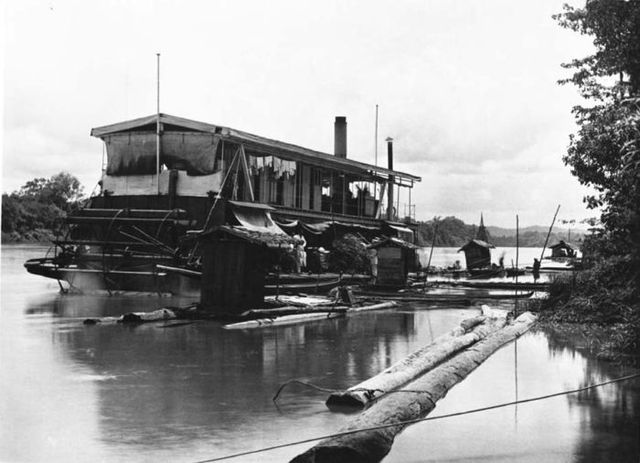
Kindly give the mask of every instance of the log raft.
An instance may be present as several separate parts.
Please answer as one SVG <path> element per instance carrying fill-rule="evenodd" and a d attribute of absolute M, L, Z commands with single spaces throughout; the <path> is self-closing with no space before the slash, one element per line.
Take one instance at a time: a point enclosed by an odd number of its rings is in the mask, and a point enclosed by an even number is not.
<path fill-rule="evenodd" d="M 462 380 L 499 348 L 526 332 L 535 322 L 536 317 L 527 311 L 514 321 L 464 350 L 398 391 L 406 390 L 406 393 L 398 392 L 386 395 L 347 424 L 340 432 L 346 432 L 382 426 L 386 427 L 347 434 L 322 441 L 310 449 L 294 458 L 291 463 L 347 463 L 369 463 L 381 461 L 391 449 L 395 436 L 405 428 L 404 422 L 425 417 L 434 409 L 438 400 L 445 396 L 449 389 Z M 425 391 L 418 394 L 414 391 Z"/>
<path fill-rule="evenodd" d="M 393 301 L 388 301 L 375 304 L 348 307 L 346 306 L 337 306 L 333 308 L 329 306 L 313 307 L 290 307 L 278 309 L 258 310 L 251 311 L 251 315 L 259 318 L 230 324 L 223 325 L 223 328 L 228 330 L 264 328 L 274 326 L 284 326 L 326 319 L 331 319 L 358 312 L 380 310 L 395 307 L 397 304 Z M 261 312 L 273 316 L 258 316 Z"/>
<path fill-rule="evenodd" d="M 363 408 L 388 392 L 397 389 L 440 364 L 458 352 L 477 342 L 506 325 L 506 312 L 499 313 L 497 317 L 488 316 L 487 309 L 485 305 L 483 309 L 487 315 L 480 316 L 465 320 L 456 328 L 450 332 L 437 338 L 433 342 L 418 350 L 371 378 L 342 392 L 331 393 L 326 403 L 329 408 L 338 410 L 344 407 L 357 408 Z"/>

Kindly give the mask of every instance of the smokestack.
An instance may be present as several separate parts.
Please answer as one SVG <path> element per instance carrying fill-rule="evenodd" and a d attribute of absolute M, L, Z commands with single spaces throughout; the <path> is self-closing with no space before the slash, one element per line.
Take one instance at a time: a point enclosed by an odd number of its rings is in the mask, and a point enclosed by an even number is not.
<path fill-rule="evenodd" d="M 395 176 L 391 175 L 389 176 L 388 193 L 387 218 L 388 221 L 395 220 L 396 213 L 394 213 L 394 190 Z M 385 140 L 387 141 L 388 163 L 388 169 L 393 171 L 393 138 L 389 137 Z"/>
<path fill-rule="evenodd" d="M 335 116 L 334 133 L 334 154 L 336 157 L 345 158 L 347 157 L 347 126 L 346 117 L 342 116 Z"/>

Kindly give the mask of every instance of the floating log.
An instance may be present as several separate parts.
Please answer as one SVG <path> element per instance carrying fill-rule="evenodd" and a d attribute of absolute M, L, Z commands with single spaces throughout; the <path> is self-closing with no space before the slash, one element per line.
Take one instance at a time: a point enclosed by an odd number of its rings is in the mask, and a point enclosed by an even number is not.
<path fill-rule="evenodd" d="M 461 326 L 442 336 L 376 375 L 355 386 L 350 388 L 343 392 L 332 393 L 325 403 L 331 409 L 339 407 L 348 407 L 363 408 L 388 392 L 398 388 L 437 366 L 456 353 L 484 338 L 491 333 L 505 326 L 506 322 L 506 312 L 503 312 L 500 317 L 490 318 L 483 316 L 465 320 L 461 324 Z"/>
<path fill-rule="evenodd" d="M 280 326 L 291 325 L 315 320 L 326 319 L 331 319 L 344 316 L 344 312 L 340 313 L 340 312 L 331 313 L 326 311 L 319 313 L 308 313 L 288 315 L 270 318 L 262 318 L 241 322 L 223 325 L 223 328 L 228 330 L 241 329 L 247 329 L 262 328 L 272 326 Z"/>
<path fill-rule="evenodd" d="M 292 305 L 282 307 L 267 309 L 256 309 L 247 311 L 242 313 L 241 316 L 247 318 L 253 318 L 257 319 L 262 318 L 270 318 L 287 315 L 318 313 L 343 313 L 349 310 L 349 308 L 345 306 L 329 306 L 325 305 L 319 306 L 304 306 Z"/>
<path fill-rule="evenodd" d="M 405 302 L 417 302 L 440 303 L 447 303 L 463 305 L 472 305 L 472 299 L 464 295 L 457 294 L 455 295 L 431 294 L 386 292 L 382 293 L 373 291 L 359 291 L 355 293 L 358 296 L 374 297 L 383 300 L 391 300 Z"/>
<path fill-rule="evenodd" d="M 397 306 L 397 303 L 394 301 L 386 301 L 388 302 L 383 302 L 375 304 L 350 307 L 347 313 L 352 313 L 365 311 L 369 311 L 380 310 L 389 308 Z"/>
<path fill-rule="evenodd" d="M 471 291 L 464 294 L 439 294 L 417 293 L 410 292 L 404 293 L 385 293 L 367 292 L 365 291 L 356 293 L 357 295 L 374 297 L 384 300 L 393 300 L 405 302 L 447 303 L 465 305 L 471 305 L 474 300 L 486 300 L 491 299 L 495 300 L 510 299 L 519 299 L 528 298 L 533 295 L 533 291 L 515 293 L 515 292 L 495 294 L 490 293 L 474 294 Z"/>
<path fill-rule="evenodd" d="M 544 291 L 549 289 L 551 283 L 533 282 L 500 282 L 478 281 L 436 281 L 431 283 L 432 286 L 446 286 L 461 287 L 485 289 L 500 289 L 513 290 L 536 291 Z"/>
<path fill-rule="evenodd" d="M 324 440 L 293 459 L 291 463 L 307 463 L 378 462 L 387 455 L 391 449 L 395 436 L 407 426 L 399 423 L 424 417 L 435 408 L 435 402 L 446 395 L 449 389 L 462 380 L 494 352 L 504 345 L 527 331 L 535 321 L 535 316 L 527 311 L 513 322 L 476 343 L 409 384 L 404 389 L 406 393 L 398 392 L 385 396 L 346 425 L 340 432 L 347 432 L 367 428 L 390 425 L 384 428 L 358 432 Z M 420 394 L 413 391 L 425 391 Z"/>
<path fill-rule="evenodd" d="M 166 308 L 162 308 L 151 312 L 133 312 L 125 314 L 119 317 L 90 318 L 83 321 L 83 324 L 88 325 L 94 325 L 98 323 L 129 323 L 136 324 L 172 320 L 178 318 L 175 310 Z"/>
<path fill-rule="evenodd" d="M 296 295 L 280 295 L 278 296 L 265 296 L 264 300 L 268 303 L 273 304 L 279 303 L 292 306 L 307 306 L 311 305 L 315 306 L 328 305 L 334 305 L 335 301 L 329 298 L 322 296 L 312 296 L 304 295 L 306 296 Z"/>
<path fill-rule="evenodd" d="M 224 325 L 223 329 L 247 329 L 262 328 L 272 326 L 280 326 L 291 325 L 310 321 L 335 318 L 347 314 L 355 313 L 365 311 L 381 310 L 393 307 L 397 305 L 394 301 L 389 301 L 376 304 L 372 304 L 355 307 L 337 306 L 333 308 L 322 306 L 305 313 L 297 313 L 294 314 L 262 318 Z M 305 309 L 298 307 L 291 307 L 291 310 L 296 310 L 303 312 Z M 279 311 L 277 309 L 267 309 L 259 312 Z"/>

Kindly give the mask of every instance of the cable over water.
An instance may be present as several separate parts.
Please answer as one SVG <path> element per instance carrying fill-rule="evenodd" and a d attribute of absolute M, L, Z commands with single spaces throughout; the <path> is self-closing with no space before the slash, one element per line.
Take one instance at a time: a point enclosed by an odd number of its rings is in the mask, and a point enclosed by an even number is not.
<path fill-rule="evenodd" d="M 370 431 L 399 426 L 405 426 L 426 421 L 431 421 L 487 411 L 499 408 L 543 400 L 555 397 L 577 393 L 615 383 L 626 381 L 640 377 L 640 373 L 636 373 L 603 382 L 586 386 L 576 389 L 570 390 L 514 401 L 473 409 L 437 416 L 427 417 L 371 427 L 347 431 L 280 444 L 272 446 L 223 456 L 204 460 L 200 460 L 194 463 L 206 463 L 226 460 L 265 452 L 317 441 Z M 427 393 L 427 391 L 405 391 L 408 392 L 422 392 Z"/>

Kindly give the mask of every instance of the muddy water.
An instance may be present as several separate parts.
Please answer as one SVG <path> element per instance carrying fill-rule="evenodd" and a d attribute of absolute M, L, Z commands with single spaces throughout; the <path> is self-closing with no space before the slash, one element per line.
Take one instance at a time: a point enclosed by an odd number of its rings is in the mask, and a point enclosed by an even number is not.
<path fill-rule="evenodd" d="M 153 309 L 163 305 L 186 305 L 191 300 L 143 296 L 59 295 L 57 283 L 27 274 L 22 267 L 23 260 L 43 254 L 40 247 L 3 246 L 0 334 L 0 461 L 169 461 L 190 462 L 335 432 L 350 416 L 328 412 L 323 403 L 327 394 L 300 386 L 286 388 L 276 407 L 271 399 L 281 384 L 294 378 L 332 389 L 346 388 L 378 372 L 476 312 L 468 307 L 432 307 L 420 305 L 297 326 L 240 332 L 224 331 L 215 323 L 196 323 L 173 327 L 149 324 L 133 328 L 119 325 L 83 326 L 82 318 Z M 640 381 L 607 386 L 593 391 L 477 414 L 418 424 L 404 430 L 384 462 L 454 461 L 639 461 Z M 580 347 L 584 340 L 548 332 L 529 333 L 496 353 L 438 403 L 433 415 L 468 409 L 575 388 L 636 371 L 597 360 Z M 305 444 L 230 461 L 286 461 L 312 445 Z"/>

